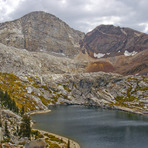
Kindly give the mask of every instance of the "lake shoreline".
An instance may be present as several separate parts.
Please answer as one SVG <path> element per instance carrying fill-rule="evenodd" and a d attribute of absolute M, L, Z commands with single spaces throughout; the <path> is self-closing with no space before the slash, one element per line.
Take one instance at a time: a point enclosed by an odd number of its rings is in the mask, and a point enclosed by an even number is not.
<path fill-rule="evenodd" d="M 64 142 L 68 143 L 69 140 L 70 143 L 70 147 L 73 148 L 80 148 L 80 145 L 75 141 L 66 137 L 59 135 L 46 131 L 38 129 L 32 128 L 34 130 L 38 130 L 40 132 L 44 134 L 45 133 L 52 135 L 58 138 L 63 140 Z M 32 115 L 39 114 L 43 114 L 51 112 L 51 110 L 47 109 L 49 110 L 35 111 L 29 114 Z M 32 126 L 36 123 L 32 122 L 31 122 L 31 127 L 34 127 Z"/>
<path fill-rule="evenodd" d="M 48 109 L 49 110 L 41 110 L 37 111 L 39 110 L 31 112 L 30 111 L 30 115 L 38 114 L 42 114 L 47 113 L 52 111 Z"/>
<path fill-rule="evenodd" d="M 68 105 L 65 106 L 71 106 L 75 105 L 82 106 L 92 107 L 96 107 L 99 108 L 97 107 L 104 109 L 114 110 L 126 112 L 139 115 L 146 116 L 148 117 L 148 116 L 147 112 L 146 114 L 135 110 L 134 109 L 126 108 L 128 107 L 115 106 L 111 108 L 107 108 L 103 107 L 103 108 L 99 106 L 91 105 L 81 105 L 75 104 L 72 104 Z M 64 142 L 68 143 L 68 139 L 70 142 L 71 148 L 80 148 L 80 145 L 75 141 L 70 139 L 56 134 L 46 131 L 38 129 L 34 129 L 34 128 L 32 129 L 37 130 L 41 132 L 42 133 L 47 133 L 56 137 L 60 139 L 63 139 Z M 49 109 L 45 110 L 43 110 L 31 112 L 30 115 L 41 114 L 43 114 L 51 112 L 51 110 Z M 32 127 L 34 123 L 32 121 Z"/>
<path fill-rule="evenodd" d="M 98 146 L 104 148 L 112 142 L 112 148 L 116 145 L 117 145 L 122 148 L 120 138 L 119 140 L 118 135 L 123 141 L 122 141 L 127 147 L 128 145 L 132 146 L 132 138 L 128 137 L 130 140 L 124 137 L 129 134 L 129 132 L 134 135 L 141 135 L 137 137 L 141 143 L 145 142 L 143 143 L 148 144 L 147 140 L 143 140 L 142 136 L 144 132 L 145 137 L 145 139 L 147 134 L 148 128 L 146 127 L 148 124 L 148 118 L 146 118 L 140 115 L 117 109 L 103 109 L 99 107 L 91 106 L 91 107 L 79 105 L 57 105 L 57 107 L 51 107 L 52 112 L 44 115 L 40 114 L 35 116 L 32 116 L 34 120 L 38 121 L 36 122 L 38 123 L 34 125 L 34 128 L 46 130 L 44 131 L 51 131 L 54 133 L 65 136 L 65 137 L 74 139 L 79 142 L 80 146 L 86 148 L 92 147 L 97 148 Z M 115 136 L 114 131 L 118 136 L 113 137 Z M 134 140 L 137 141 L 137 139 L 135 136 Z M 50 128 L 48 126 L 51 124 Z M 114 138 L 116 138 L 118 139 L 114 140 Z M 139 147 L 134 147 L 137 148 Z"/>
<path fill-rule="evenodd" d="M 63 140 L 64 142 L 68 143 L 68 139 L 70 143 L 70 147 L 73 148 L 80 148 L 80 145 L 76 142 L 75 141 L 68 138 L 64 137 L 60 135 L 59 135 L 49 132 L 42 130 L 37 129 L 33 129 L 33 130 L 37 130 L 43 134 L 48 133 L 46 134 L 52 135 L 58 138 Z"/>

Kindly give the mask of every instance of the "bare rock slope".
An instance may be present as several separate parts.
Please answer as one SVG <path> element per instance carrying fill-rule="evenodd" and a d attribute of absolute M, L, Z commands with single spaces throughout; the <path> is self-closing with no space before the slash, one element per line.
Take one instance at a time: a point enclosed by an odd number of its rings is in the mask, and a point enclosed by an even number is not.
<path fill-rule="evenodd" d="M 96 72 L 100 71 L 109 72 L 119 73 L 124 75 L 135 74 L 139 74 L 143 75 L 148 73 L 148 35 L 129 28 L 122 28 L 111 25 L 100 25 L 90 32 L 86 34 L 82 42 L 81 43 L 81 51 L 80 55 L 81 59 L 84 58 L 87 62 L 88 60 L 88 65 L 86 68 L 86 72 Z"/>
<path fill-rule="evenodd" d="M 54 52 L 59 53 L 59 54 L 68 56 L 73 57 L 77 54 L 78 54 L 79 48 L 80 47 L 79 42 L 82 38 L 83 40 L 84 33 L 75 30 L 71 28 L 65 23 L 61 20 L 55 16 L 41 11 L 37 11 L 39 12 L 33 12 L 26 15 L 19 19 L 10 22 L 0 23 L 0 42 L 6 45 L 11 46 L 18 48 L 23 48 L 28 50 L 29 51 L 38 51 L 50 53 Z"/>
<path fill-rule="evenodd" d="M 85 35 L 85 37 L 81 43 L 81 46 L 84 53 L 85 51 L 92 57 L 113 57 L 119 55 L 133 55 L 137 53 L 135 52 L 139 52 L 144 50 L 148 48 L 148 35 L 129 28 L 122 28 L 111 25 L 100 25 L 90 32 Z"/>
<path fill-rule="evenodd" d="M 30 52 L 26 50 L 22 49 L 15 48 L 13 47 L 9 47 L 0 43 L 0 70 L 1 72 L 5 72 L 12 73 L 18 75 L 24 74 L 28 75 L 35 74 L 39 76 L 41 76 L 47 74 L 49 75 L 54 74 L 62 74 L 71 72 L 75 73 L 76 72 L 84 71 L 84 67 L 83 63 L 79 63 L 74 60 L 71 59 L 66 57 L 57 57 L 53 55 L 47 54 L 43 52 Z"/>

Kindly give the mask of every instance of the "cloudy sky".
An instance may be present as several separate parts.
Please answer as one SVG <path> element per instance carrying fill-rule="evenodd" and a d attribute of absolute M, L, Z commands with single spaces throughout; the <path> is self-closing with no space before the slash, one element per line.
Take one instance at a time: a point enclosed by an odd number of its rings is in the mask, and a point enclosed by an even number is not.
<path fill-rule="evenodd" d="M 124 27 L 128 27 L 144 32 L 148 33 L 148 0 L 0 0 L 0 22 L 3 22 L 11 20 L 16 19 L 30 12 L 35 11 L 40 11 L 40 10 L 53 14 L 58 17 L 64 21 L 69 25 L 75 29 L 80 30 L 84 32 L 87 32 L 93 29 L 97 26 L 101 24 L 112 24 L 118 26 Z"/>

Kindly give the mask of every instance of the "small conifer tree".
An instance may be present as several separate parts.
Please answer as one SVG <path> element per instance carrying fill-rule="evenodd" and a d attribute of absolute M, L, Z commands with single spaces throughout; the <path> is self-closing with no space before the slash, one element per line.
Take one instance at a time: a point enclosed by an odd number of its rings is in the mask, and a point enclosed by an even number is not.
<path fill-rule="evenodd" d="M 21 115 L 24 115 L 25 111 L 24 106 L 22 106 L 21 111 Z"/>
<path fill-rule="evenodd" d="M 9 136 L 10 133 L 9 134 L 8 125 L 6 120 L 5 122 L 5 135 L 6 137 L 10 137 L 10 134 Z"/>
<path fill-rule="evenodd" d="M 67 148 L 70 148 L 70 140 L 68 138 Z"/>
<path fill-rule="evenodd" d="M 22 122 L 20 126 L 20 136 L 22 137 L 26 137 L 30 138 L 31 132 L 31 130 L 30 119 L 31 121 L 30 116 L 26 115 L 23 115 L 22 118 Z"/>

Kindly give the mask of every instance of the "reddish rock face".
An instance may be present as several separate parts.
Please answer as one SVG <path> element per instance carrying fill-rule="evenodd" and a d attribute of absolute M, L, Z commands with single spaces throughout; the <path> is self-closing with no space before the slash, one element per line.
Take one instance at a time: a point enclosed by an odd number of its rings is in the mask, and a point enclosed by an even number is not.
<path fill-rule="evenodd" d="M 109 62 L 91 62 L 91 64 L 90 62 L 86 68 L 86 72 L 96 72 L 100 71 L 109 72 L 113 72 L 114 68 Z"/>
<path fill-rule="evenodd" d="M 120 55 L 122 55 L 134 52 L 139 52 L 144 50 L 148 48 L 148 35 L 134 30 L 129 28 L 124 28 L 116 27 L 112 25 L 101 25 L 97 27 L 92 31 L 86 34 L 82 42 L 81 43 L 81 48 L 83 53 L 87 52 L 91 57 L 94 57 L 94 53 L 97 54 L 103 54 L 105 55 L 100 57 L 112 57 Z"/>
<path fill-rule="evenodd" d="M 83 40 L 80 44 L 81 44 L 81 57 L 87 55 L 92 58 L 89 62 L 86 68 L 86 72 L 100 72 L 98 71 L 110 72 L 119 73 L 125 75 L 138 74 L 142 75 L 148 73 L 148 35 L 134 30 L 129 28 L 124 28 L 116 27 L 112 25 L 101 25 L 97 27 L 92 31 L 86 34 Z"/>
<path fill-rule="evenodd" d="M 148 71 L 148 49 L 145 50 L 141 52 L 140 52 L 134 56 L 129 57 L 125 57 L 125 55 L 121 61 L 119 57 L 118 59 L 119 59 L 116 63 L 116 69 L 117 70 L 113 71 L 124 75 L 136 75 L 134 74 L 143 75 L 147 75 Z"/>

